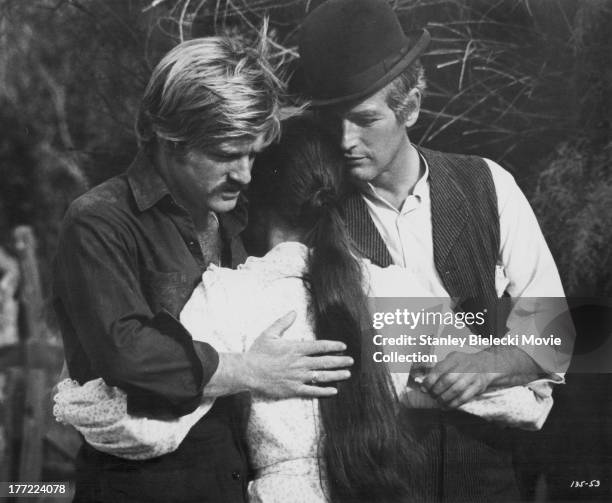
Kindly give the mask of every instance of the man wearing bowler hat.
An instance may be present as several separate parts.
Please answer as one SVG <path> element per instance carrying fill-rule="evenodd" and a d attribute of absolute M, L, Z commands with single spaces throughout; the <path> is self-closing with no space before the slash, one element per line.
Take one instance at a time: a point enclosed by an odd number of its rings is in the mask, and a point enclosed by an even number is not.
<path fill-rule="evenodd" d="M 410 142 L 408 129 L 417 122 L 425 81 L 419 58 L 431 39 L 426 29 L 405 35 L 392 8 L 383 0 L 329 0 L 312 11 L 302 25 L 299 44 L 301 90 L 323 122 L 337 137 L 344 154 L 348 173 L 356 189 L 345 204 L 345 218 L 356 245 L 365 256 L 381 266 L 398 264 L 428 278 L 437 296 L 454 298 L 456 311 L 490 312 L 484 333 L 492 333 L 501 320 L 494 320 L 496 301 L 503 294 L 512 297 L 565 297 L 558 272 L 530 206 L 511 175 L 494 162 L 479 157 L 448 154 L 417 147 Z M 423 485 L 430 501 L 516 501 L 520 499 L 512 465 L 511 446 L 500 425 L 457 411 L 458 407 L 490 388 L 525 384 L 544 375 L 552 382 L 562 382 L 564 369 L 557 353 L 529 347 L 492 347 L 474 354 L 453 353 L 432 368 L 421 383 L 421 392 L 440 408 L 420 408 L 414 400 L 412 418 L 427 457 Z M 508 327 L 521 324 L 523 314 L 513 310 L 508 318 Z"/>

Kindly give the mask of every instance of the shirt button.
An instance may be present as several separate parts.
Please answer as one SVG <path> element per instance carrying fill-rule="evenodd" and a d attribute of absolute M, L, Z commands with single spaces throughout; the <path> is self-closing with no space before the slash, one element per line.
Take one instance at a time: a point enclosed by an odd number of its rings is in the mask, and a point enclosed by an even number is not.
<path fill-rule="evenodd" d="M 231 475 L 233 479 L 237 481 L 241 480 L 241 476 L 240 472 L 236 471 L 233 471 Z"/>

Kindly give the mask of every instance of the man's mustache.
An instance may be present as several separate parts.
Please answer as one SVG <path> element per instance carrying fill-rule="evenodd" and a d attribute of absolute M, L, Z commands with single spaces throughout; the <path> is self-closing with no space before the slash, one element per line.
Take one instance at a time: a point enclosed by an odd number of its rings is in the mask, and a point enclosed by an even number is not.
<path fill-rule="evenodd" d="M 219 185 L 217 191 L 220 192 L 236 192 L 240 191 L 240 192 L 244 191 L 248 188 L 249 184 L 244 184 L 237 182 L 224 182 L 223 184 Z"/>

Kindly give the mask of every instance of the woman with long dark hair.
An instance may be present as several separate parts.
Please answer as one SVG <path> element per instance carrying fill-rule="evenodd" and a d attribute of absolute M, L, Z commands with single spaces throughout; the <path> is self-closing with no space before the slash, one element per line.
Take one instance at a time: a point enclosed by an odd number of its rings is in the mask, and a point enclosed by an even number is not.
<path fill-rule="evenodd" d="M 290 121 L 284 125 L 282 142 L 269 148 L 257 161 L 251 192 L 253 218 L 269 247 L 279 242 L 296 240 L 302 243 L 307 251 L 302 281 L 309 294 L 309 311 L 315 337 L 339 340 L 346 344 L 348 353 L 354 360 L 351 379 L 338 384 L 338 396 L 330 400 L 319 400 L 321 424 L 325 433 L 319 446 L 319 455 L 331 501 L 406 501 L 415 495 L 414 476 L 418 454 L 406 428 L 398 419 L 398 402 L 389 372 L 385 366 L 374 362 L 364 347 L 371 323 L 367 302 L 367 290 L 389 281 L 397 271 L 384 271 L 357 258 L 340 212 L 344 189 L 342 156 L 313 123 L 303 118 Z M 417 296 L 424 291 L 416 287 L 410 293 Z"/>

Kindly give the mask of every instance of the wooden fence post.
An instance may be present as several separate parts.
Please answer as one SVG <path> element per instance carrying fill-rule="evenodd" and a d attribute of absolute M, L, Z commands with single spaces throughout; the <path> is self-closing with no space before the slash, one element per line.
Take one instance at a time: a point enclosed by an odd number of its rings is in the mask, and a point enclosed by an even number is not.
<path fill-rule="evenodd" d="M 23 482 L 39 482 L 41 479 L 43 463 L 43 445 L 45 425 L 45 402 L 46 372 L 41 369 L 27 369 L 25 377 L 25 401 L 23 413 L 23 434 L 20 451 L 19 480 Z"/>
<path fill-rule="evenodd" d="M 41 480 L 43 461 L 43 447 L 45 420 L 45 397 L 46 373 L 44 369 L 38 367 L 44 358 L 44 342 L 48 339 L 46 324 L 44 320 L 44 308 L 36 250 L 36 240 L 31 227 L 22 226 L 15 229 L 14 234 L 15 245 L 20 265 L 21 274 L 20 297 L 26 334 L 24 359 L 25 367 L 25 394 L 23 414 L 22 440 L 20 454 L 18 479 L 22 482 L 36 482 Z"/>
<path fill-rule="evenodd" d="M 21 393 L 23 384 L 23 379 L 22 370 L 17 367 L 12 367 L 7 369 L 4 373 L 6 380 L 3 392 L 3 402 L 1 405 L 4 430 L 4 450 L 0 454 L 0 481 L 7 481 L 14 480 L 16 473 L 14 472 L 15 456 L 15 440 L 20 437 L 16 430 L 20 425 L 17 419 L 21 412 L 23 397 Z"/>
<path fill-rule="evenodd" d="M 19 261 L 21 273 L 21 282 L 19 295 L 24 316 L 23 316 L 27 340 L 34 340 L 41 341 L 47 339 L 47 332 L 44 320 L 44 308 L 36 250 L 37 246 L 35 237 L 32 228 L 28 226 L 19 226 L 14 231 L 14 242 Z"/>

